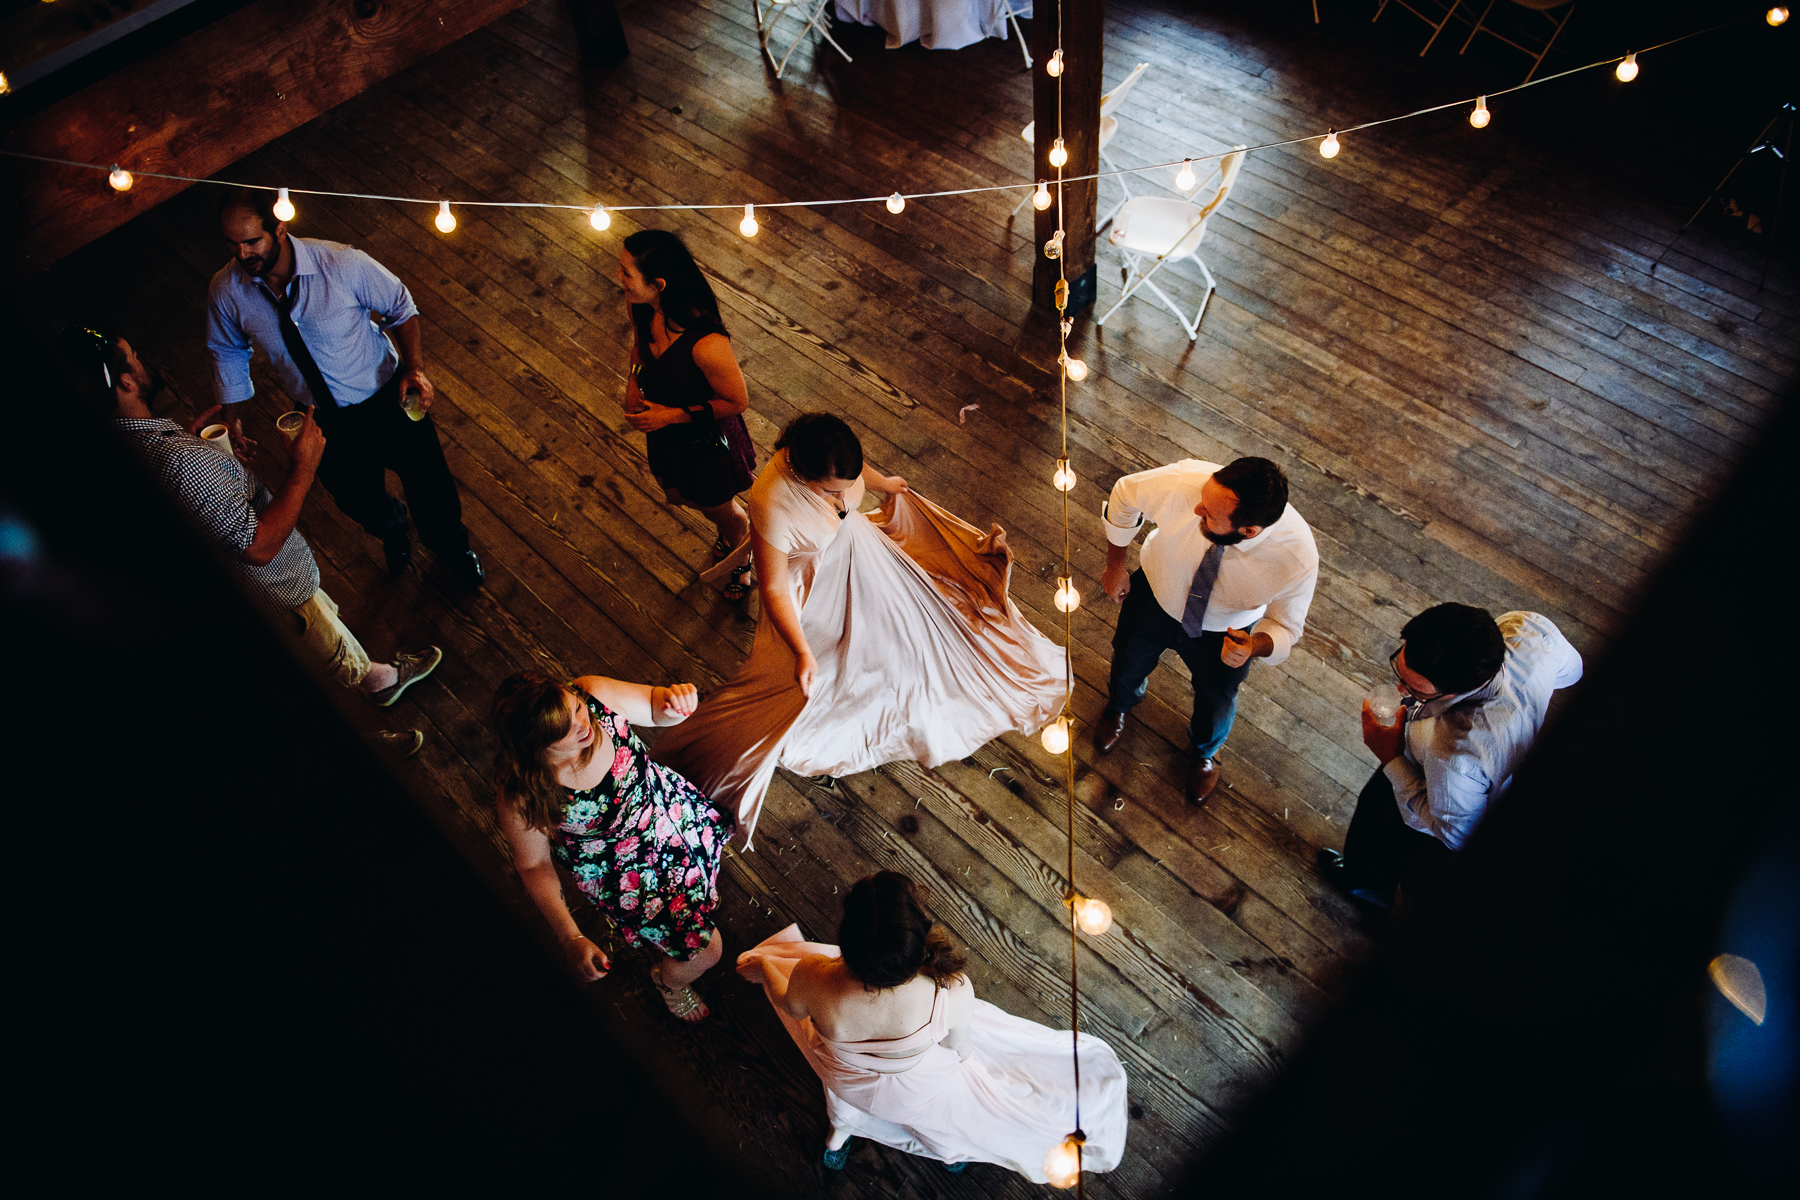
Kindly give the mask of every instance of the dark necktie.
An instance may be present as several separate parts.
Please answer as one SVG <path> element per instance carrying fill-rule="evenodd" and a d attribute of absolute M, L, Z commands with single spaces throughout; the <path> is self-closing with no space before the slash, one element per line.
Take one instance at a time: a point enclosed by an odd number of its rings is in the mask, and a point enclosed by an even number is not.
<path fill-rule="evenodd" d="M 291 310 L 297 291 L 297 280 L 291 280 L 279 299 L 264 286 L 258 287 L 275 308 L 283 341 L 290 358 L 295 364 L 312 395 L 315 404 L 326 409 L 335 409 L 338 404 L 291 317 Z"/>
<path fill-rule="evenodd" d="M 1195 573 L 1181 623 L 1183 632 L 1189 637 L 1199 637 L 1203 631 L 1203 621 L 1210 597 L 1218 574 L 1224 547 L 1216 544 L 1210 544 Z"/>

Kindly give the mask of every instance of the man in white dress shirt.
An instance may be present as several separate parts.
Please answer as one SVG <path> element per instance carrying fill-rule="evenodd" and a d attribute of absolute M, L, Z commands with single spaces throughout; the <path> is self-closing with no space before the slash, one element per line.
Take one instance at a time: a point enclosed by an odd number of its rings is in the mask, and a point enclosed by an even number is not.
<path fill-rule="evenodd" d="M 1484 609 L 1448 602 L 1426 610 L 1407 623 L 1391 664 L 1406 703 L 1393 725 L 1382 724 L 1365 700 L 1362 715 L 1364 743 L 1382 764 L 1362 791 L 1341 853 L 1323 848 L 1317 854 L 1324 877 L 1355 897 L 1382 909 L 1392 905 L 1396 887 L 1412 891 L 1425 886 L 1465 843 L 1493 800 L 1503 793 L 1540 728 L 1552 693 L 1581 679 L 1583 659 L 1548 618 L 1532 612 L 1508 612 L 1496 620 Z"/>
<path fill-rule="evenodd" d="M 1300 637 L 1317 581 L 1318 555 L 1310 528 L 1288 503 L 1287 476 L 1271 461 L 1247 456 L 1224 467 L 1191 459 L 1120 478 L 1102 511 L 1109 548 L 1101 585 L 1123 607 L 1114 640 L 1108 704 L 1096 728 L 1095 749 L 1106 754 L 1121 740 L 1128 711 L 1144 698 L 1149 677 L 1166 649 L 1175 649 L 1189 668 L 1194 682 L 1194 708 L 1190 731 L 1191 763 L 1184 792 L 1191 803 L 1204 802 L 1219 781 L 1217 758 L 1234 722 L 1237 692 L 1254 657 L 1280 664 Z M 1140 569 L 1127 575 L 1128 547 L 1147 520 L 1157 527 L 1145 537 Z"/>

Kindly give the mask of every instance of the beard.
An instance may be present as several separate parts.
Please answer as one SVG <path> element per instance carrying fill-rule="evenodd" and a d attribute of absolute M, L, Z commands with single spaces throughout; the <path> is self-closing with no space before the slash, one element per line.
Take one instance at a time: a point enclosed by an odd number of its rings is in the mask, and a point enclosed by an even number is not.
<path fill-rule="evenodd" d="M 1201 529 L 1205 537 L 1213 544 L 1224 547 L 1238 544 L 1245 540 L 1247 535 L 1241 531 L 1235 530 L 1227 534 L 1215 534 L 1202 523 Z"/>

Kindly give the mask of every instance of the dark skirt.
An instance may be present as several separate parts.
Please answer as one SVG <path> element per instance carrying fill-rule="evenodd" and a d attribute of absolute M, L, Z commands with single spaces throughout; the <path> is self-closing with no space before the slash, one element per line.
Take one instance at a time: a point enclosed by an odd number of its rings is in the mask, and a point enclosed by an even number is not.
<path fill-rule="evenodd" d="M 647 434 L 648 459 L 651 470 L 665 491 L 675 493 L 684 504 L 704 508 L 720 506 L 749 488 L 754 478 L 756 451 L 742 416 L 733 416 L 700 426 L 686 424 L 669 426 Z"/>

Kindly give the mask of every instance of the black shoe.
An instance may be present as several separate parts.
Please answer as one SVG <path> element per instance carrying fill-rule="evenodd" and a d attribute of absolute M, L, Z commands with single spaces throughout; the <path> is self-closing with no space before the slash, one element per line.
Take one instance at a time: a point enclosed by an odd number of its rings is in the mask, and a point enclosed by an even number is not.
<path fill-rule="evenodd" d="M 471 588 L 479 588 L 483 584 L 485 577 L 485 570 L 477 554 L 472 550 L 466 550 L 460 554 L 449 556 L 445 561 L 451 572 L 458 581 Z"/>
<path fill-rule="evenodd" d="M 404 531 L 383 541 L 389 575 L 397 578 L 405 573 L 410 563 L 412 555 L 412 547 L 409 535 Z"/>
<path fill-rule="evenodd" d="M 1100 715 L 1094 727 L 1094 745 L 1097 753 L 1104 754 L 1111 751 L 1119 743 L 1125 727 L 1126 712 L 1108 706 Z"/>
<path fill-rule="evenodd" d="M 1321 848 L 1317 851 L 1316 862 L 1322 877 L 1333 886 L 1353 899 L 1372 909 L 1385 913 L 1393 907 L 1393 895 L 1379 889 L 1363 886 L 1341 853 L 1328 848 Z"/>

